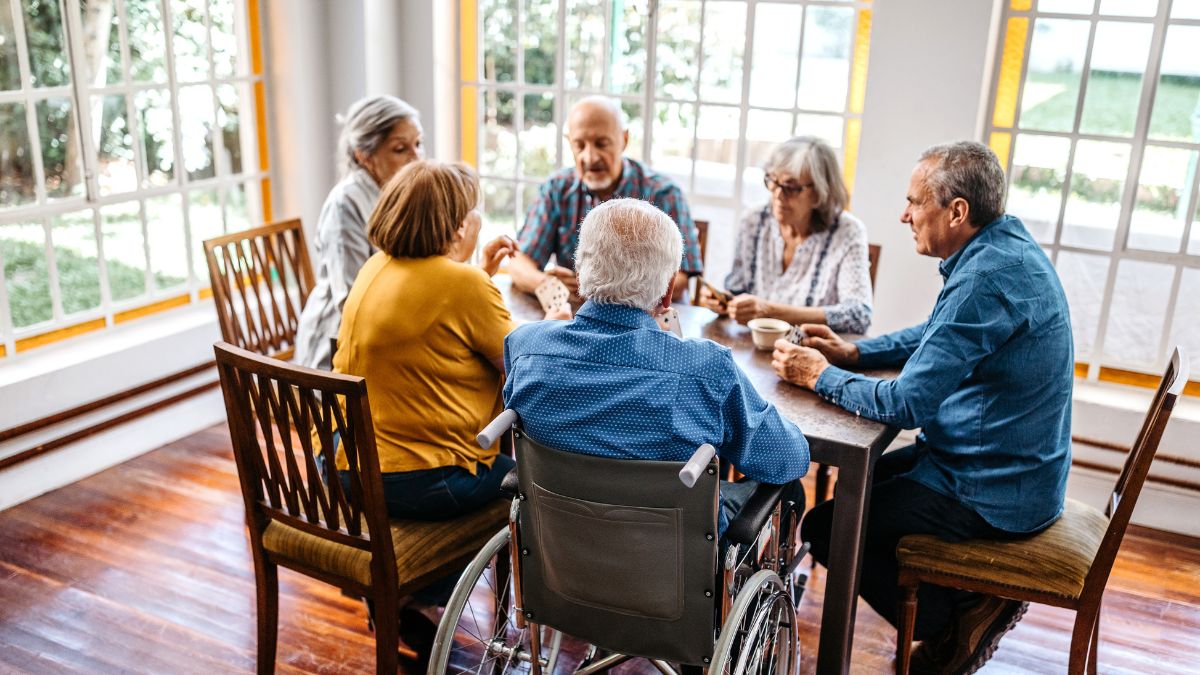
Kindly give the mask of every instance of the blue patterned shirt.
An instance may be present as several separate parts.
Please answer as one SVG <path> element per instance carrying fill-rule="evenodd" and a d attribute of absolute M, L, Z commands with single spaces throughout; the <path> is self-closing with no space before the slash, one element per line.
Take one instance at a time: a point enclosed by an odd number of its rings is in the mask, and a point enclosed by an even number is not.
<path fill-rule="evenodd" d="M 858 342 L 860 367 L 903 367 L 895 380 L 881 380 L 830 367 L 819 378 L 815 391 L 832 402 L 871 419 L 906 428 L 922 427 L 920 458 L 907 477 L 969 506 L 994 527 L 1011 532 L 1034 532 L 1051 524 L 1062 511 L 1070 459 L 1070 430 L 1073 377 L 1073 344 L 1066 296 L 1052 264 L 1018 218 L 1006 215 L 982 228 L 963 248 L 943 261 L 939 268 L 946 281 L 928 320 L 921 325 Z"/>
<path fill-rule="evenodd" d="M 504 388 L 506 407 L 517 411 L 525 431 L 540 443 L 561 450 L 606 457 L 683 462 L 704 442 L 716 446 L 718 455 L 756 481 L 782 485 L 806 474 L 809 463 L 809 445 L 798 427 L 762 398 L 734 362 L 730 349 L 705 339 L 682 339 L 662 329 L 648 313 L 631 307 L 587 301 L 572 321 L 547 321 L 520 325 L 505 341 L 506 382 Z M 721 532 L 727 526 L 722 513 Z"/>
<path fill-rule="evenodd" d="M 683 257 L 680 269 L 689 274 L 700 274 L 703 270 L 697 230 L 682 192 L 669 178 L 630 158 L 623 157 L 621 176 L 614 192 L 602 200 L 589 190 L 577 176 L 573 166 L 563 169 L 552 175 L 540 188 L 538 198 L 530 207 L 523 225 L 518 234 L 518 249 L 534 260 L 539 267 L 544 267 L 553 253 L 559 266 L 574 269 L 580 224 L 590 210 L 605 200 L 617 198 L 635 198 L 649 202 L 667 214 L 679 226 L 683 239 Z"/>

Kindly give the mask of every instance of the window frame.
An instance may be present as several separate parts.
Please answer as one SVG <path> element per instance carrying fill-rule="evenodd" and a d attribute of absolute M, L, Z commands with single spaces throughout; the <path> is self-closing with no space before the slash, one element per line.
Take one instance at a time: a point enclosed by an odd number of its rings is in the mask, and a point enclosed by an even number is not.
<path fill-rule="evenodd" d="M 239 50 L 233 74 L 222 78 L 215 70 L 211 0 L 204 0 L 205 56 L 209 68 L 205 78 L 181 83 L 176 70 L 174 11 L 171 0 L 160 0 L 166 78 L 162 81 L 134 81 L 132 70 L 126 0 L 113 0 L 114 19 L 118 26 L 122 81 L 93 87 L 84 42 L 80 0 L 59 0 L 60 22 L 71 79 L 70 84 L 42 88 L 31 86 L 31 63 L 26 32 L 25 9 L 21 0 L 11 2 L 15 49 L 21 81 L 20 89 L 0 92 L 0 102 L 25 105 L 25 120 L 36 190 L 32 203 L 0 209 L 0 225 L 25 223 L 42 227 L 52 313 L 51 319 L 19 328 L 13 325 L 6 278 L 0 273 L 0 359 L 23 351 L 211 298 L 206 269 L 197 263 L 192 234 L 190 199 L 195 190 L 215 191 L 224 229 L 228 221 L 228 193 L 240 186 L 244 189 L 251 227 L 259 216 L 265 223 L 271 220 L 269 148 L 267 144 L 262 30 L 259 0 L 233 0 L 233 34 Z M 79 214 L 93 225 L 100 299 L 97 307 L 67 314 L 62 306 L 52 222 L 56 216 Z M 78 134 L 83 194 L 48 201 L 36 110 L 37 102 L 55 97 L 70 98 L 74 120 L 72 132 Z M 145 291 L 136 297 L 117 301 L 112 300 L 104 246 L 102 208 L 123 203 L 137 209 L 145 261 Z M 131 190 L 100 196 L 97 141 L 93 135 L 92 100 L 113 95 L 124 96 L 125 119 L 132 142 L 136 186 Z M 156 287 L 151 259 L 147 202 L 157 197 L 178 195 L 187 267 L 184 283 L 165 288 Z M 171 137 L 175 174 L 167 185 L 147 187 L 144 181 L 148 166 L 134 96 L 144 91 L 165 91 L 170 95 Z M 179 91 L 190 86 L 205 86 L 212 95 L 212 124 L 209 134 L 213 160 L 213 177 L 189 180 L 184 160 Z M 254 147 L 254 156 L 245 157 L 239 173 L 226 173 L 218 166 L 224 147 L 218 91 L 225 85 L 238 89 L 238 124 L 242 147 Z M 0 248 L 0 271 L 6 265 Z"/>
<path fill-rule="evenodd" d="M 1052 242 L 1039 243 L 1056 266 L 1061 252 L 1102 257 L 1109 261 L 1090 353 L 1076 353 L 1076 377 L 1089 381 L 1102 381 L 1156 388 L 1159 377 L 1148 364 L 1130 362 L 1104 354 L 1119 265 L 1125 260 L 1172 265 L 1173 273 L 1153 367 L 1164 364 L 1170 355 L 1172 329 L 1177 313 L 1183 269 L 1200 269 L 1200 254 L 1188 253 L 1189 242 L 1200 220 L 1200 171 L 1196 171 L 1183 197 L 1187 206 L 1178 248 L 1173 252 L 1132 248 L 1129 244 L 1134 209 L 1147 147 L 1166 147 L 1200 152 L 1200 141 L 1192 143 L 1150 138 L 1150 123 L 1157 96 L 1168 28 L 1175 25 L 1200 26 L 1200 19 L 1171 19 L 1172 0 L 1158 0 L 1156 13 L 1151 18 L 1100 13 L 1103 0 L 1093 0 L 1091 13 L 1039 12 L 1037 0 L 1002 0 L 991 83 L 988 91 L 984 139 L 997 154 L 1008 176 L 1011 193 L 1011 172 L 1017 137 L 1022 134 L 1066 139 L 1070 143 Z M 1129 137 L 1080 132 L 1091 71 L 1097 27 L 1101 23 L 1129 23 L 1151 26 L 1150 49 L 1146 57 L 1133 132 Z M 1038 19 L 1088 21 L 1088 36 L 1070 132 L 1021 128 L 1021 112 L 1029 70 L 1032 45 Z M 1129 146 L 1130 153 L 1120 199 L 1120 208 L 1111 251 L 1062 243 L 1066 213 L 1075 171 L 1075 151 L 1080 140 L 1118 143 Z M 1192 394 L 1200 394 L 1200 385 L 1193 381 L 1186 390 Z M 1001 91 L 1015 82 L 1015 94 Z"/>

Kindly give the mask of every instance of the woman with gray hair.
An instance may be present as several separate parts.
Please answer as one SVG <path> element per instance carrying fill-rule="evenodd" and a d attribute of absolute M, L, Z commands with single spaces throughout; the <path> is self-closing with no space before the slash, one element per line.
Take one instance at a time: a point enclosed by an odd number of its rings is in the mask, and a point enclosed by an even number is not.
<path fill-rule="evenodd" d="M 699 301 L 704 306 L 744 324 L 757 317 L 778 318 L 793 324 L 812 323 L 826 324 L 836 331 L 864 333 L 870 326 L 872 293 L 869 271 L 867 234 L 864 224 L 844 210 L 849 198 L 836 157 L 827 143 L 814 136 L 798 136 L 775 147 L 764 167 L 764 184 L 772 195 L 769 203 L 747 214 L 739 225 L 733 267 L 724 284 L 734 297 L 726 302 L 716 296 L 709 288 L 702 286 Z"/>
<path fill-rule="evenodd" d="M 352 105 L 345 117 L 337 116 L 342 128 L 338 148 L 342 178 L 329 194 L 322 208 L 316 230 L 317 282 L 305 305 L 298 326 L 295 362 L 304 366 L 328 370 L 331 366 L 330 338 L 337 336 L 343 306 L 359 270 L 374 251 L 367 237 L 367 223 L 379 198 L 381 188 L 404 166 L 423 157 L 422 130 L 418 113 L 411 105 L 396 97 L 386 95 L 362 99 Z"/>

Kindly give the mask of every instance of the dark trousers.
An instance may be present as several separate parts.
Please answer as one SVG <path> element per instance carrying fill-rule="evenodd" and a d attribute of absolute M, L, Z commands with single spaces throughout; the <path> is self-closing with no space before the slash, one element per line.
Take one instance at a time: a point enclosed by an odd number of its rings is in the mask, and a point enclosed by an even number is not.
<path fill-rule="evenodd" d="M 460 467 L 444 467 L 419 471 L 382 473 L 384 495 L 390 517 L 420 520 L 446 520 L 478 510 L 501 496 L 500 486 L 504 477 L 515 465 L 514 459 L 505 455 L 498 455 L 490 468 L 482 464 L 477 464 L 477 472 L 473 473 Z M 461 573 L 459 569 L 413 594 L 415 600 L 429 604 L 445 605 Z M 344 488 L 348 490 L 348 472 L 339 472 Z"/>
<path fill-rule="evenodd" d="M 879 614 L 893 625 L 897 623 L 899 598 L 896 547 L 901 538 L 910 534 L 932 534 L 948 541 L 960 541 L 971 538 L 1009 539 L 1028 535 L 1016 535 L 993 527 L 974 511 L 960 502 L 902 476 L 914 466 L 921 448 L 914 444 L 883 455 L 876 465 L 870 498 L 859 594 Z M 939 633 L 948 625 L 957 607 L 966 607 L 977 601 L 978 595 L 923 583 L 918 590 L 918 607 L 914 639 L 925 640 Z M 832 523 L 834 499 L 813 507 L 802 524 L 802 540 L 810 542 L 813 557 L 824 566 L 828 563 Z"/>

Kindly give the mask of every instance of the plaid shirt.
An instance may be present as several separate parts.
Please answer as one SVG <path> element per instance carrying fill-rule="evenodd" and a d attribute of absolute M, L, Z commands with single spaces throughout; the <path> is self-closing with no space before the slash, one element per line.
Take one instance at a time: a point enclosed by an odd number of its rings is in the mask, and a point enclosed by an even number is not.
<path fill-rule="evenodd" d="M 574 269 L 575 253 L 578 245 L 579 225 L 590 210 L 603 201 L 586 188 L 572 166 L 555 173 L 541 186 L 537 200 L 532 204 L 518 235 L 518 249 L 534 260 L 539 267 L 544 267 L 553 253 L 559 266 Z M 682 191 L 669 178 L 630 158 L 622 158 L 622 174 L 616 189 L 609 198 L 638 198 L 649 202 L 663 211 L 677 223 L 683 236 L 683 255 L 681 270 L 691 275 L 703 272 L 697 231 Z"/>

